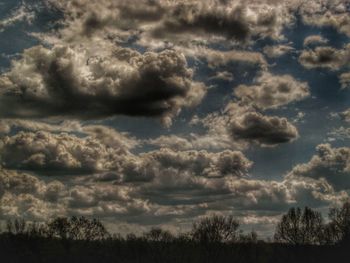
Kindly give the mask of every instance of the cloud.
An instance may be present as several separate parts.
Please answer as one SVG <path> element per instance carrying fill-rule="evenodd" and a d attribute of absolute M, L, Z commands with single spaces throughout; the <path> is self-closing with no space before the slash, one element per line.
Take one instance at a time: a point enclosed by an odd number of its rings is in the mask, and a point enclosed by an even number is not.
<path fill-rule="evenodd" d="M 80 138 L 76 136 L 65 133 L 57 134 L 41 131 L 35 133 L 29 132 L 21 132 L 12 136 L 5 136 L 0 140 L 1 156 L 2 166 L 14 169 L 39 170 L 52 173 L 61 171 L 72 172 L 91 172 L 108 170 L 117 168 L 124 155 L 128 154 L 128 148 L 121 142 L 117 148 L 115 139 L 114 144 L 114 148 L 110 148 L 105 145 L 95 137 Z"/>
<path fill-rule="evenodd" d="M 223 51 L 213 49 L 199 46 L 191 46 L 188 48 L 186 47 L 176 48 L 181 52 L 185 54 L 186 56 L 195 58 L 200 59 L 205 59 L 207 62 L 209 67 L 214 68 L 221 67 L 219 66 L 224 66 L 230 63 L 239 63 L 246 64 L 259 67 L 262 69 L 267 69 L 267 63 L 264 57 L 261 53 L 257 52 L 237 50 Z"/>
<path fill-rule="evenodd" d="M 252 165 L 252 162 L 247 159 L 241 152 L 226 150 L 221 152 L 213 153 L 205 151 L 176 151 L 169 149 L 162 149 L 160 150 L 147 153 L 142 155 L 142 159 L 144 160 L 145 167 L 151 167 L 156 176 L 161 175 L 162 171 L 167 171 L 179 173 L 190 173 L 194 176 L 216 177 L 233 176 L 245 176 Z"/>
<path fill-rule="evenodd" d="M 341 119 L 342 117 L 345 122 L 350 122 L 350 108 L 344 111 L 345 112 L 340 113 Z"/>
<path fill-rule="evenodd" d="M 346 72 L 348 73 L 342 73 L 339 77 L 340 82 L 342 90 L 343 89 L 345 89 L 350 88 L 350 72 Z"/>
<path fill-rule="evenodd" d="M 234 78 L 233 74 L 227 71 L 218 71 L 220 72 L 216 72 L 216 74 L 208 79 L 210 80 L 214 80 L 229 81 L 233 81 L 234 79 Z"/>
<path fill-rule="evenodd" d="M 65 15 L 65 28 L 59 31 L 65 41 L 73 42 L 88 38 L 107 36 L 117 42 L 127 42 L 136 36 L 138 44 L 151 48 L 172 44 L 184 44 L 189 43 L 194 39 L 216 42 L 219 38 L 222 41 L 246 43 L 253 37 L 270 38 L 276 40 L 283 39 L 282 31 L 284 27 L 293 24 L 294 18 L 289 5 L 284 3 L 278 5 L 272 4 L 268 1 L 226 1 L 216 0 L 200 1 L 196 0 L 186 1 L 171 1 L 161 0 L 157 1 L 143 0 L 136 5 L 132 2 L 120 0 L 116 1 L 110 0 L 104 0 L 97 3 L 90 0 L 76 0 L 68 2 L 60 0 L 56 1 L 50 1 L 52 5 L 61 10 Z"/>
<path fill-rule="evenodd" d="M 330 136 L 328 138 L 328 140 L 329 142 L 337 140 L 343 140 L 350 139 L 350 128 L 346 128 L 342 126 L 341 127 L 334 129 L 326 135 Z"/>
<path fill-rule="evenodd" d="M 6 134 L 10 132 L 10 126 L 6 123 L 2 121 L 0 121 L 0 134 Z"/>
<path fill-rule="evenodd" d="M 173 50 L 166 50 L 159 53 L 147 52 L 142 54 L 126 48 L 114 48 L 107 57 L 89 56 L 89 50 L 78 50 L 68 47 L 59 46 L 49 49 L 40 46 L 36 46 L 25 51 L 21 59 L 13 63 L 11 70 L 0 77 L 0 86 L 1 116 L 6 117 L 20 117 L 24 118 L 37 117 L 59 116 L 63 115 L 79 118 L 88 118 L 107 117 L 119 114 L 135 116 L 145 116 L 160 117 L 169 122 L 171 116 L 178 114 L 182 107 L 189 107 L 199 104 L 206 92 L 204 84 L 192 81 L 193 71 L 187 67 L 185 56 Z"/>
<path fill-rule="evenodd" d="M 214 151 L 226 149 L 242 149 L 241 145 L 238 144 L 232 141 L 231 138 L 224 133 L 216 133 L 210 126 L 208 132 L 205 134 L 198 134 L 192 133 L 186 136 L 168 135 L 170 136 L 163 135 L 157 138 L 145 140 L 145 143 L 151 145 L 156 146 L 162 148 L 168 148 L 176 150 L 209 150 Z"/>
<path fill-rule="evenodd" d="M 337 49 L 330 47 L 317 47 L 313 50 L 304 50 L 301 54 L 299 58 L 299 62 L 307 69 L 320 68 L 325 68 L 331 70 L 338 70 L 345 66 L 349 65 L 350 57 L 350 44 L 341 49 Z"/>
<path fill-rule="evenodd" d="M 274 116 L 267 116 L 258 111 L 261 110 L 273 109 L 304 99 L 310 95 L 309 87 L 306 82 L 299 82 L 289 75 L 284 75 L 278 76 L 263 71 L 260 76 L 257 78 L 252 86 L 240 85 L 234 89 L 235 100 L 227 105 L 223 114 L 212 114 L 201 120 L 196 119 L 196 124 L 200 123 L 211 131 L 211 134 L 218 134 L 225 138 L 230 137 L 236 147 L 243 149 L 248 147 L 252 143 L 256 143 L 262 146 L 275 146 L 282 143 L 292 142 L 298 138 L 299 134 L 297 128 L 285 118 Z"/>
<path fill-rule="evenodd" d="M 350 189 L 349 177 L 350 175 L 350 147 L 333 148 L 330 144 L 322 144 L 317 146 L 317 154 L 312 157 L 308 163 L 298 165 L 294 167 L 287 177 L 294 178 L 298 178 L 300 177 L 318 179 L 325 178 L 329 184 L 337 190 L 346 190 Z"/>
<path fill-rule="evenodd" d="M 311 35 L 307 37 L 304 40 L 304 41 L 303 45 L 305 46 L 318 45 L 323 44 L 327 44 L 328 42 L 328 40 L 319 35 Z"/>
<path fill-rule="evenodd" d="M 244 103 L 250 104 L 264 110 L 273 108 L 277 108 L 295 101 L 299 101 L 309 96 L 310 94 L 309 87 L 306 82 L 300 82 L 294 79 L 292 76 L 288 75 L 275 76 L 268 73 L 264 73 L 256 79 L 254 85 L 250 86 L 245 85 L 241 85 L 234 89 L 234 95 Z"/>
<path fill-rule="evenodd" d="M 305 24 L 310 25 L 321 27 L 331 27 L 335 28 L 339 32 L 344 34 L 350 37 L 350 19 L 348 13 L 349 4 L 347 0 L 320 0 L 316 1 L 302 1 L 299 10 L 301 16 Z"/>
<path fill-rule="evenodd" d="M 257 143 L 263 145 L 275 145 L 283 143 L 291 142 L 298 138 L 299 134 L 297 128 L 290 123 L 289 123 L 287 119 L 274 116 L 273 117 L 265 116 L 263 114 L 256 112 L 247 112 L 242 115 L 231 118 L 229 122 L 228 130 L 234 140 L 246 140 Z"/>
<path fill-rule="evenodd" d="M 89 135 L 83 137 L 79 137 L 73 134 L 63 133 L 52 133 L 43 131 L 33 132 L 23 132 L 10 136 L 5 136 L 0 140 L 1 160 L 3 167 L 11 169 L 21 169 L 46 172 L 44 174 L 53 174 L 59 172 L 81 174 L 109 172 L 115 173 L 115 179 L 123 181 L 149 181 L 165 172 L 188 173 L 194 176 L 216 177 L 229 176 L 245 176 L 252 164 L 241 152 L 227 150 L 215 153 L 208 152 L 204 150 L 174 150 L 166 148 L 136 155 L 131 153 L 130 149 L 136 146 L 137 142 L 111 129 L 98 126 L 83 126 L 82 130 Z M 205 144 L 206 141 L 197 140 L 196 144 Z M 172 146 L 167 143 L 166 147 Z"/>
<path fill-rule="evenodd" d="M 29 174 L 1 169 L 0 172 L 0 215 L 1 219 L 20 217 L 29 220 L 45 220 L 50 217 L 62 215 L 63 203 L 55 202 L 66 194 L 65 187 L 60 181 L 53 181 L 46 183 L 34 176 Z"/>
<path fill-rule="evenodd" d="M 250 31 L 249 26 L 244 19 L 243 8 L 239 7 L 230 10 L 226 9 L 199 3 L 181 4 L 178 5 L 171 11 L 169 16 L 165 19 L 160 27 L 154 29 L 152 33 L 154 37 L 162 37 L 168 34 L 182 34 L 188 32 L 191 34 L 212 34 L 225 36 L 227 38 L 232 39 L 236 39 L 240 41 L 244 41 L 249 37 Z"/>
<path fill-rule="evenodd" d="M 113 219 L 117 218 L 122 221 L 144 225 L 171 224 L 175 214 L 178 224 L 185 224 L 189 220 L 205 214 L 209 211 L 223 213 L 234 213 L 240 216 L 246 216 L 248 210 L 255 210 L 257 215 L 277 215 L 284 212 L 286 208 L 296 204 L 320 207 L 331 204 L 337 204 L 349 197 L 344 191 L 336 192 L 332 186 L 324 179 L 316 179 L 305 177 L 292 177 L 288 176 L 281 181 L 251 179 L 232 176 L 217 177 L 195 176 L 190 169 L 185 168 L 190 158 L 192 165 L 200 169 L 207 159 L 194 154 L 175 154 L 169 150 L 152 155 L 156 160 L 156 165 L 162 165 L 164 170 L 150 181 L 146 181 L 141 184 L 137 182 L 130 182 L 126 183 L 109 181 L 96 181 L 97 175 L 74 177 L 69 177 L 65 184 L 54 180 L 42 180 L 35 175 L 0 169 L 0 219 L 20 216 L 26 219 L 42 221 L 57 216 L 81 215 L 98 217 L 103 220 Z M 232 159 L 231 153 L 216 155 L 221 163 L 225 165 L 227 158 Z M 230 166 L 222 165 L 217 165 L 218 169 L 230 170 Z M 175 164 L 184 169 L 176 170 L 171 167 Z M 198 161 L 193 162 L 194 158 Z"/>
<path fill-rule="evenodd" d="M 293 51 L 294 49 L 294 48 L 288 45 L 275 45 L 273 46 L 265 46 L 263 50 L 266 55 L 271 58 L 276 58 L 284 55 Z"/>
<path fill-rule="evenodd" d="M 0 32 L 4 31 L 6 28 L 18 22 L 22 21 L 26 21 L 27 23 L 31 23 L 35 17 L 35 14 L 29 10 L 28 11 L 28 7 L 24 5 L 21 5 L 20 7 L 13 12 L 12 13 L 9 17 L 2 20 L 0 20 Z"/>

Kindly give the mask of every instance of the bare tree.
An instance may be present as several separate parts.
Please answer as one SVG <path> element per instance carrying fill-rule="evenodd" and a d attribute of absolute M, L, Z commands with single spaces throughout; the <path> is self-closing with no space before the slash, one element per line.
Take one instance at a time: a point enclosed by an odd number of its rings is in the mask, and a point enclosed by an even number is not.
<path fill-rule="evenodd" d="M 239 225 L 238 221 L 231 216 L 227 216 L 213 215 L 213 216 L 199 220 L 193 224 L 192 234 L 192 238 L 196 241 L 208 243 L 206 242 L 236 242 L 239 237 L 239 230 L 238 232 Z"/>
<path fill-rule="evenodd" d="M 84 217 L 73 217 L 69 219 L 67 218 L 57 218 L 47 224 L 47 231 L 49 236 L 63 239 L 84 240 L 100 240 L 108 237 L 109 235 L 107 231 L 101 222 L 96 219 L 90 220 Z"/>
<path fill-rule="evenodd" d="M 174 236 L 168 231 L 163 230 L 160 228 L 152 228 L 150 231 L 144 234 L 144 238 L 146 238 L 146 240 L 160 242 L 170 242 L 174 240 Z"/>
<path fill-rule="evenodd" d="M 321 213 L 315 211 L 307 207 L 305 207 L 303 211 L 301 208 L 291 208 L 287 214 L 283 215 L 282 219 L 277 225 L 275 235 L 275 240 L 279 242 L 284 242 L 296 245 L 309 244 L 322 244 L 323 231 L 324 227 L 323 223 L 323 219 Z"/>
<path fill-rule="evenodd" d="M 331 243 L 346 242 L 350 242 L 350 202 L 346 202 L 341 208 L 331 208 L 329 213 L 329 217 L 330 221 L 327 227 L 329 242 Z"/>
<path fill-rule="evenodd" d="M 27 226 L 27 223 L 22 219 L 17 219 L 13 220 L 7 220 L 6 225 L 7 232 L 17 235 L 20 234 L 25 234 Z"/>
<path fill-rule="evenodd" d="M 251 233 L 245 234 L 241 233 L 239 237 L 239 242 L 242 243 L 248 243 L 252 244 L 252 243 L 254 244 L 258 242 L 258 234 L 254 231 L 249 232 Z"/>

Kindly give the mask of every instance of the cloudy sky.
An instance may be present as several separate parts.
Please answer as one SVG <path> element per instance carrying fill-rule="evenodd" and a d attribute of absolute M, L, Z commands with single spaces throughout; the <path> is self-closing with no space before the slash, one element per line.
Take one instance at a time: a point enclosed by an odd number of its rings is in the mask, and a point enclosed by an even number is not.
<path fill-rule="evenodd" d="M 36 222 L 59 216 L 82 215 L 101 219 L 113 232 L 141 232 L 153 226 L 161 226 L 174 231 L 185 231 L 195 219 L 214 213 L 235 216 L 247 230 L 253 229 L 265 236 L 270 235 L 281 214 L 292 206 L 310 206 L 321 211 L 340 204 L 350 196 L 350 0 L 344 0 L 114 0 L 1 0 L 0 8 L 0 220 L 21 217 Z"/>

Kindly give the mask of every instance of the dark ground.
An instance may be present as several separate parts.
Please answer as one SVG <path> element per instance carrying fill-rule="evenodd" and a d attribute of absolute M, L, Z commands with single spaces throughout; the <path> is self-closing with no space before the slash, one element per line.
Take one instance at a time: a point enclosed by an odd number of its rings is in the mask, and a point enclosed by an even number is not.
<path fill-rule="evenodd" d="M 350 262 L 350 245 L 324 246 L 294 246 L 260 242 L 256 244 L 231 244 L 213 243 L 201 244 L 190 241 L 154 242 L 142 240 L 115 240 L 109 239 L 101 241 L 85 241 L 39 238 L 35 238 L 26 236 L 6 234 L 0 235 L 0 262 L 13 263 L 21 262 L 36 263 L 81 262 L 88 263 L 92 262 L 105 263 L 113 262 L 132 263 L 136 262 L 169 263 L 175 262 L 182 263 L 210 262 L 221 263 L 227 262 L 258 263 L 262 262 L 285 263 L 293 262 L 298 263 L 320 263 L 324 262 L 335 263 Z"/>

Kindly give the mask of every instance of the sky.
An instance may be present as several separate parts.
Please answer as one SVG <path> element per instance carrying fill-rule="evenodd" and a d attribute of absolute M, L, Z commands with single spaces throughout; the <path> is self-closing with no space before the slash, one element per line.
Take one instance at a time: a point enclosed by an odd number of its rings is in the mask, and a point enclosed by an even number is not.
<path fill-rule="evenodd" d="M 350 197 L 350 0 L 140 0 L 136 1 L 114 0 L 0 0 L 0 221 L 17 218 L 41 222 L 60 216 L 83 216 L 101 219 L 111 231 L 121 233 L 142 232 L 154 227 L 162 227 L 177 233 L 188 230 L 193 221 L 212 214 L 234 215 L 245 230 L 254 230 L 262 236 L 271 236 L 281 215 L 294 206 L 308 206 L 325 213 L 329 207 L 339 206 Z"/>

